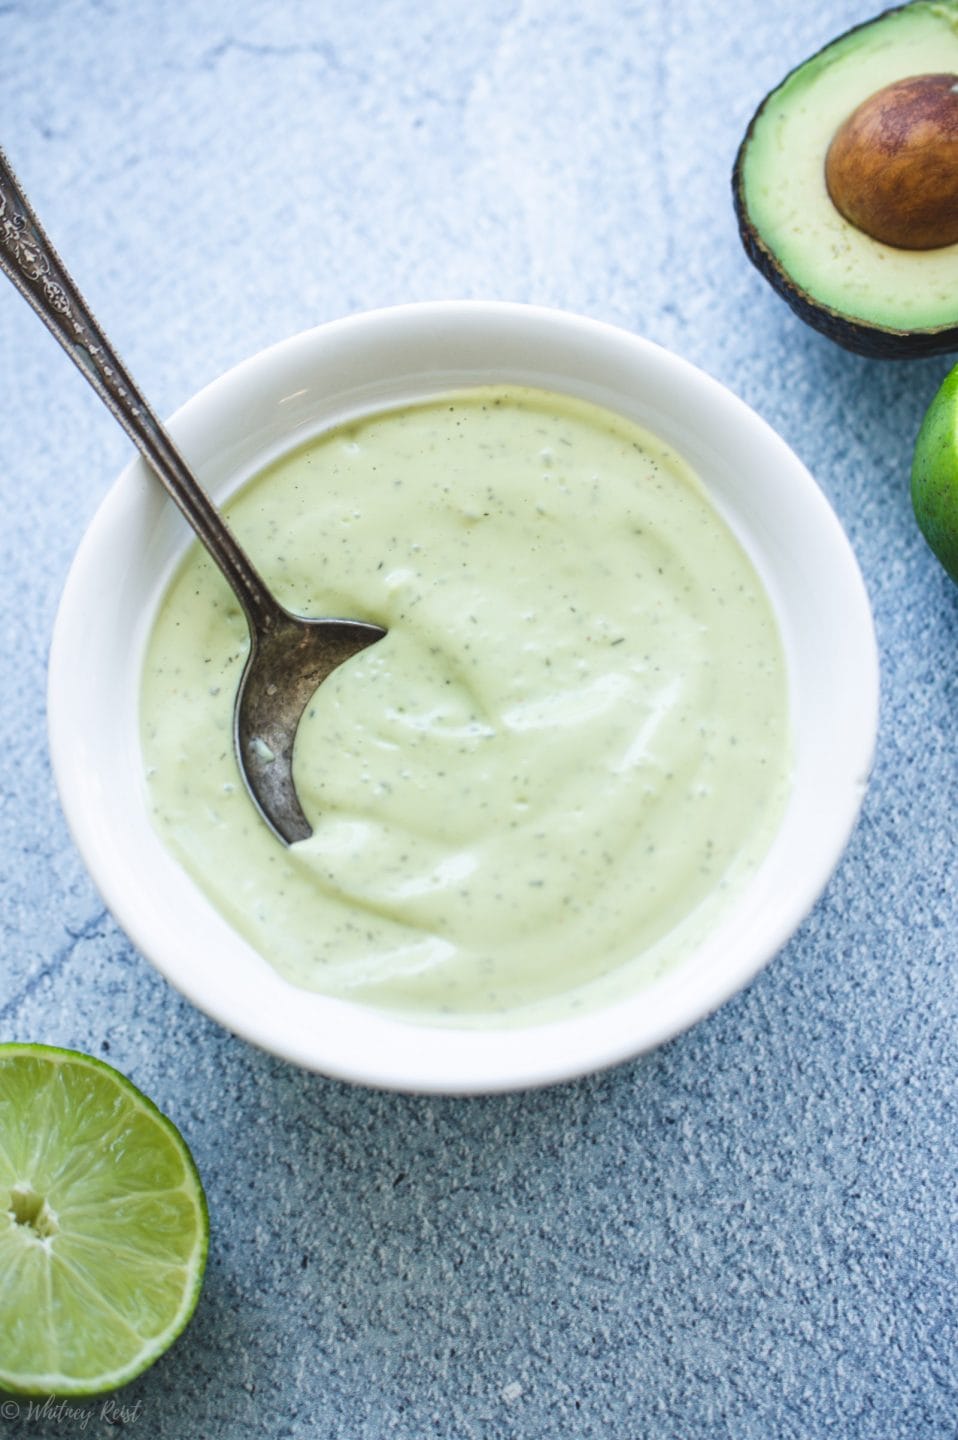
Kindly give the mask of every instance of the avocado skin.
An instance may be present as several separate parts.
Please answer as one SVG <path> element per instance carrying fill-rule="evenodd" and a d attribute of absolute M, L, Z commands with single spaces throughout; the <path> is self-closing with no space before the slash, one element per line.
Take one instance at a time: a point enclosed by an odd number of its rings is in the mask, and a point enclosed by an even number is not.
<path fill-rule="evenodd" d="M 952 579 L 958 582 L 958 434 L 955 427 L 958 414 L 958 365 L 944 380 L 927 411 L 916 439 L 911 476 L 911 495 L 914 512 L 920 529 L 930 547 Z"/>
<path fill-rule="evenodd" d="M 831 39 L 826 45 L 794 67 L 764 98 L 753 115 L 737 153 L 732 174 L 733 203 L 741 241 L 748 257 L 772 287 L 804 322 L 847 350 L 870 358 L 885 359 L 919 358 L 951 353 L 958 350 L 958 324 L 916 331 L 889 329 L 851 317 L 822 304 L 793 281 L 765 244 L 749 216 L 745 200 L 743 172 L 744 160 L 755 127 L 769 101 L 790 78 L 838 41 L 870 28 L 888 16 L 908 8 L 906 4 L 887 9 Z"/>

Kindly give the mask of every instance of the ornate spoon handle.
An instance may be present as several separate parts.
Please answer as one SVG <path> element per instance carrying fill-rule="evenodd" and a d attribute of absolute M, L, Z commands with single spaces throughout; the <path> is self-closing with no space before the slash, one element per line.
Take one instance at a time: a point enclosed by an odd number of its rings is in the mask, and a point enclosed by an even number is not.
<path fill-rule="evenodd" d="M 107 340 L 41 226 L 0 149 L 0 266 L 85 376 L 140 451 L 221 568 L 254 628 L 268 627 L 284 614 L 195 477 Z"/>

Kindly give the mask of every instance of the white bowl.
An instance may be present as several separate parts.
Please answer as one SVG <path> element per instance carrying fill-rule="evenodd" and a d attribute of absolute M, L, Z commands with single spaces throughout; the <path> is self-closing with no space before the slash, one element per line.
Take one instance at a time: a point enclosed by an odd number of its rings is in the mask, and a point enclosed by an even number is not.
<path fill-rule="evenodd" d="M 306 1068 L 373 1086 L 448 1093 L 486 1092 L 547 1083 L 589 1072 L 648 1050 L 683 1030 L 741 988 L 783 945 L 818 898 L 842 853 L 859 810 L 872 760 L 877 723 L 878 672 L 872 616 L 857 564 L 836 518 L 808 472 L 768 426 L 722 386 L 674 355 L 620 330 L 568 314 L 512 304 L 456 302 L 407 306 L 359 315 L 297 335 L 236 367 L 183 406 L 168 428 L 214 497 L 219 501 L 276 455 L 347 416 L 474 383 L 508 381 L 571 393 L 618 411 L 663 437 L 693 466 L 754 561 L 778 616 L 788 663 L 795 750 L 794 788 L 772 848 L 744 894 L 703 946 L 664 978 L 610 1007 L 537 1027 L 469 1030 L 414 1024 L 291 986 L 230 928 L 164 848 L 148 817 L 139 744 L 138 704 L 143 648 L 163 590 L 191 535 L 170 501 L 139 458 L 128 466 L 104 500 L 77 553 L 57 616 L 50 658 L 49 729 L 53 764 L 68 825 L 107 906 L 140 951 L 199 1008 L 240 1036 Z"/>

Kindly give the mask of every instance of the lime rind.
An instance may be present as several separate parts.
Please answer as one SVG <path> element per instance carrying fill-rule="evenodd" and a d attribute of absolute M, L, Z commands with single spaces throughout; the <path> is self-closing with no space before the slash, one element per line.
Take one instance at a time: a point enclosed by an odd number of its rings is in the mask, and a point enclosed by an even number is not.
<path fill-rule="evenodd" d="M 0 1391 L 25 1396 L 94 1396 L 126 1385 L 161 1356 L 187 1325 L 199 1298 L 208 1250 L 209 1218 L 203 1186 L 190 1151 L 175 1125 L 131 1082 L 106 1063 L 76 1051 L 14 1042 L 0 1045 L 0 1269 L 5 1277 L 0 1303 Z"/>

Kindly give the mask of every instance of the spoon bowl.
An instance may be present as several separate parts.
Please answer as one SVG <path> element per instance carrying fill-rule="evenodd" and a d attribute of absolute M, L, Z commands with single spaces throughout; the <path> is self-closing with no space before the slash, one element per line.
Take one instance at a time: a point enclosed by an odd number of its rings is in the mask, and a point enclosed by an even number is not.
<path fill-rule="evenodd" d="M 237 596 L 250 628 L 250 649 L 234 708 L 234 740 L 240 772 L 259 813 L 278 837 L 287 844 L 307 838 L 312 830 L 297 797 L 292 770 L 295 733 L 310 697 L 334 668 L 386 634 L 378 625 L 346 619 L 293 616 L 279 604 L 235 538 L 117 356 L 46 235 L 6 159 L 0 149 L 0 267 L 46 325 L 135 444 L 218 565 Z"/>
<path fill-rule="evenodd" d="M 308 620 L 281 610 L 273 624 L 253 630 L 250 653 L 238 689 L 234 711 L 234 743 L 242 774 L 261 815 L 287 845 L 308 838 L 313 831 L 300 805 L 292 775 L 294 738 L 301 718 L 314 692 L 333 669 L 382 637 L 386 631 L 370 623 L 346 620 Z"/>

